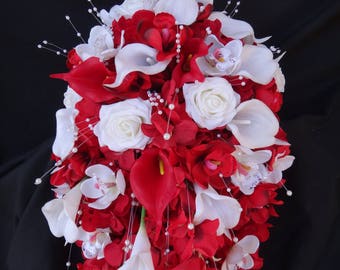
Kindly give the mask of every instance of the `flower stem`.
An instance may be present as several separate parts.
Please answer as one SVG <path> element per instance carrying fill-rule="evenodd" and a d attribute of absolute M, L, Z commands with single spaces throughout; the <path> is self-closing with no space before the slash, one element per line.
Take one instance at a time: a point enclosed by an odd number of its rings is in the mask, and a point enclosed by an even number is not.
<path fill-rule="evenodd" d="M 142 207 L 141 216 L 141 218 L 140 225 L 144 227 L 145 225 L 145 219 L 146 211 L 144 207 Z"/>

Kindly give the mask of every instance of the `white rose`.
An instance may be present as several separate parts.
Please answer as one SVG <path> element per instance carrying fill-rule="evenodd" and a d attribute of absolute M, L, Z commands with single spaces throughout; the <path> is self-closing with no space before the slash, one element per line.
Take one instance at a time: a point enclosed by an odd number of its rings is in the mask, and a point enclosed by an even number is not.
<path fill-rule="evenodd" d="M 151 112 L 151 105 L 150 103 L 139 98 L 131 99 L 109 105 L 104 105 L 101 107 L 99 116 L 100 120 L 94 128 L 94 132 L 98 139 L 101 146 L 106 146 L 113 151 L 122 152 L 131 149 L 144 149 L 146 145 L 150 140 L 150 138 L 144 135 L 141 129 L 141 125 L 144 123 L 150 124 Z"/>
<path fill-rule="evenodd" d="M 96 26 L 91 29 L 89 38 L 87 44 L 81 44 L 75 47 L 77 53 L 83 61 L 84 61 L 91 57 L 97 57 L 103 60 L 107 60 L 115 56 L 117 51 L 114 47 L 113 36 L 110 29 L 105 26 Z"/>
<path fill-rule="evenodd" d="M 199 126 L 211 130 L 215 129 L 215 128 L 224 126 L 232 120 L 236 113 L 236 108 L 240 101 L 240 97 L 237 93 L 233 91 L 232 86 L 225 79 L 217 77 L 212 77 L 210 78 L 206 78 L 203 83 L 185 84 L 183 88 L 184 97 L 186 102 L 186 111 Z"/>

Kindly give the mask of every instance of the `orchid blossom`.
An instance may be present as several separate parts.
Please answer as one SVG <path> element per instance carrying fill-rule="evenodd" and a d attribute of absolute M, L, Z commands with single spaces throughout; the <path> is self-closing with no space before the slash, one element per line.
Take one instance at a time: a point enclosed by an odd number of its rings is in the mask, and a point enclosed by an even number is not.
<path fill-rule="evenodd" d="M 116 174 L 109 168 L 100 164 L 90 166 L 85 172 L 87 176 L 92 177 L 82 182 L 80 189 L 84 196 L 90 198 L 97 200 L 89 204 L 89 206 L 96 209 L 106 209 L 120 194 L 124 194 L 125 190 L 125 180 L 121 170 L 118 170 Z"/>

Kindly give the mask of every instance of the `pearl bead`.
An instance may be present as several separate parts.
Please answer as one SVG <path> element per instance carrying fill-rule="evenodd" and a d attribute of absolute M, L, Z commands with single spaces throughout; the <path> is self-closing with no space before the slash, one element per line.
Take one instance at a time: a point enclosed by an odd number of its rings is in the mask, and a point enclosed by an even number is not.
<path fill-rule="evenodd" d="M 188 229 L 191 230 L 195 229 L 194 228 L 194 224 L 193 223 L 189 223 L 188 225 Z"/>
<path fill-rule="evenodd" d="M 172 136 L 168 133 L 165 133 L 163 136 L 164 140 L 169 140 L 171 137 Z"/>
<path fill-rule="evenodd" d="M 34 184 L 36 185 L 40 185 L 42 183 L 42 179 L 40 178 L 36 178 Z"/>

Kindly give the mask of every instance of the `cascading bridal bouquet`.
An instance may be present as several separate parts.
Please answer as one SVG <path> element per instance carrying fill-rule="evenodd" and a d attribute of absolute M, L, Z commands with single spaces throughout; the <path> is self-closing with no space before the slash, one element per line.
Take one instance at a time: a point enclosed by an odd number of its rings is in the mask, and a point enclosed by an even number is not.
<path fill-rule="evenodd" d="M 96 15 L 101 22 L 92 28 L 87 42 L 78 45 L 67 53 L 68 72 L 51 76 L 67 81 L 68 85 L 64 101 L 65 107 L 56 112 L 57 129 L 52 158 L 57 162 L 50 179 L 56 197 L 44 205 L 42 209 L 52 233 L 81 248 L 84 261 L 76 266 L 81 270 L 134 270 L 171 269 L 176 270 L 197 269 L 261 269 L 262 261 L 258 254 L 259 244 L 269 238 L 269 218 L 276 215 L 275 206 L 284 203 L 277 199 L 277 190 L 283 187 L 292 195 L 285 187 L 282 172 L 291 166 L 294 160 L 285 133 L 280 127 L 277 112 L 281 109 L 284 77 L 272 50 L 263 44 L 267 39 L 256 39 L 252 27 L 246 22 L 234 19 L 224 11 L 213 12 L 213 0 L 126 0 L 123 4 L 114 6 L 108 11 L 102 10 Z"/>

